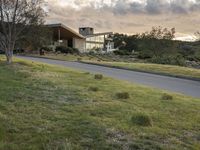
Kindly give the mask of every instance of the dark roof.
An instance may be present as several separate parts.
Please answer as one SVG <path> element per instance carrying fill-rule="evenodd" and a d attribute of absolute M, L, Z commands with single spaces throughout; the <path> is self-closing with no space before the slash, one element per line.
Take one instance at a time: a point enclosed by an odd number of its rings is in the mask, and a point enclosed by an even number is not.
<path fill-rule="evenodd" d="M 80 38 L 81 39 L 85 39 L 85 37 L 75 31 L 68 27 L 60 23 L 58 24 L 49 24 L 45 25 L 51 28 L 54 28 L 54 31 L 60 29 L 61 32 L 60 33 L 61 40 L 64 39 L 68 39 L 72 37 Z M 55 33 L 58 38 L 58 32 L 54 32 L 54 35 Z"/>

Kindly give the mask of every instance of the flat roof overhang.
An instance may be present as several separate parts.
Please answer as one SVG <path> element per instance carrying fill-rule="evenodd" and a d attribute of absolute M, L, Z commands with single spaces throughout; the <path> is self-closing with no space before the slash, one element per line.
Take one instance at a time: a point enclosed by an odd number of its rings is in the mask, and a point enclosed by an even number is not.
<path fill-rule="evenodd" d="M 75 38 L 81 39 L 85 39 L 85 37 L 76 32 L 68 27 L 64 26 L 66 25 L 60 24 L 51 24 L 47 25 L 47 26 L 53 29 L 54 37 L 55 40 L 67 40 Z"/>

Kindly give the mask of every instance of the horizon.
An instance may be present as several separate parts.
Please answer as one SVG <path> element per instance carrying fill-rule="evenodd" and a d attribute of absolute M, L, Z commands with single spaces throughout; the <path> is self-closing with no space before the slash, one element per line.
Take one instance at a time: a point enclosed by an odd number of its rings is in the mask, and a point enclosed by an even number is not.
<path fill-rule="evenodd" d="M 92 26 L 95 30 L 99 32 L 110 31 L 117 33 L 134 34 L 150 31 L 153 26 L 160 26 L 168 28 L 176 28 L 176 39 L 186 41 L 190 41 L 195 40 L 194 33 L 200 30 L 200 0 L 139 0 L 78 0 L 46 0 L 46 7 L 49 14 L 46 20 L 46 23 L 62 23 L 74 29 L 75 30 L 82 26 Z"/>

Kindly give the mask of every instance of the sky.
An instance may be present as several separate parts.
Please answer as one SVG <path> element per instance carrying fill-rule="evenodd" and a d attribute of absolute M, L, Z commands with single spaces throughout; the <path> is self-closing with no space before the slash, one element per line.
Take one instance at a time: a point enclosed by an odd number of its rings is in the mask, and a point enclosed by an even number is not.
<path fill-rule="evenodd" d="M 78 28 L 87 26 L 95 28 L 95 32 L 105 32 L 110 31 L 114 32 L 121 33 L 133 34 L 142 33 L 146 31 L 150 31 L 153 26 L 160 26 L 170 28 L 176 27 L 176 38 L 180 40 L 193 40 L 195 32 L 200 31 L 200 0 L 46 0 L 46 4 L 48 9 L 48 16 L 46 20 L 47 23 L 62 23 L 69 27 L 70 27 L 77 31 Z"/>

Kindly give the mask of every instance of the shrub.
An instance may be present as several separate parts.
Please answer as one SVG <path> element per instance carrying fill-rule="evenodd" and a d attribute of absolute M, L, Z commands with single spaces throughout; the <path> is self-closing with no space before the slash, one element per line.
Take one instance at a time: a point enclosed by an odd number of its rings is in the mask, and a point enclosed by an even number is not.
<path fill-rule="evenodd" d="M 115 55 L 130 55 L 132 53 L 126 50 L 117 50 L 113 52 Z"/>
<path fill-rule="evenodd" d="M 57 46 L 55 50 L 57 51 L 55 52 L 67 53 L 71 53 L 71 49 L 66 48 L 68 47 L 62 46 Z"/>
<path fill-rule="evenodd" d="M 148 59 L 153 57 L 153 52 L 149 50 L 143 50 L 138 53 L 138 58 L 143 59 Z"/>
<path fill-rule="evenodd" d="M 119 99 L 126 99 L 130 98 L 130 96 L 128 92 L 118 92 L 120 93 L 116 93 L 116 97 Z"/>
<path fill-rule="evenodd" d="M 186 51 L 191 52 L 193 55 L 194 53 L 192 52 L 195 52 L 191 50 L 193 50 L 193 46 L 189 45 L 183 45 L 181 48 Z"/>
<path fill-rule="evenodd" d="M 97 87 L 89 87 L 89 89 L 87 90 L 95 92 L 99 91 L 99 88 Z"/>
<path fill-rule="evenodd" d="M 102 80 L 103 79 L 103 75 L 101 74 L 95 74 L 94 78 L 98 80 Z"/>
<path fill-rule="evenodd" d="M 95 53 L 96 52 L 92 50 L 87 53 L 90 55 L 94 55 Z"/>
<path fill-rule="evenodd" d="M 82 58 L 78 57 L 80 58 L 77 58 L 77 61 L 80 61 L 78 62 L 82 61 Z"/>
<path fill-rule="evenodd" d="M 131 122 L 134 124 L 141 126 L 153 126 L 153 122 L 150 116 L 149 116 L 145 114 L 141 113 L 142 114 L 137 114 L 131 117 Z"/>
<path fill-rule="evenodd" d="M 56 48 L 56 52 L 59 52 L 67 54 L 78 54 L 79 52 L 79 50 L 75 48 L 68 47 L 62 46 L 57 46 Z"/>
<path fill-rule="evenodd" d="M 200 55 L 196 54 L 195 55 L 191 55 L 186 57 L 187 60 L 192 61 L 196 61 L 196 62 L 200 61 Z"/>
<path fill-rule="evenodd" d="M 186 63 L 184 58 L 180 55 L 170 56 L 165 55 L 163 56 L 157 56 L 156 58 L 156 56 L 151 59 L 150 62 L 160 64 L 165 64 L 174 65 L 185 66 L 185 62 Z"/>
<path fill-rule="evenodd" d="M 79 49 L 75 48 L 73 48 L 73 54 L 79 54 L 80 53 Z"/>
<path fill-rule="evenodd" d="M 24 53 L 26 51 L 23 49 L 20 48 L 13 50 L 13 53 L 16 54 L 20 53 Z"/>
<path fill-rule="evenodd" d="M 40 50 L 49 51 L 47 52 L 52 51 L 53 51 L 53 49 L 49 47 L 41 47 Z"/>
<path fill-rule="evenodd" d="M 0 54 L 5 54 L 5 51 L 1 50 L 0 49 Z"/>
<path fill-rule="evenodd" d="M 165 93 L 163 94 L 161 99 L 164 100 L 173 100 L 173 96 L 172 96 L 168 94 Z"/>
<path fill-rule="evenodd" d="M 195 59 L 196 61 L 200 61 L 200 54 L 196 55 L 195 54 Z"/>

